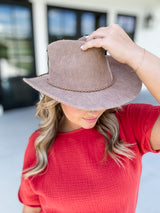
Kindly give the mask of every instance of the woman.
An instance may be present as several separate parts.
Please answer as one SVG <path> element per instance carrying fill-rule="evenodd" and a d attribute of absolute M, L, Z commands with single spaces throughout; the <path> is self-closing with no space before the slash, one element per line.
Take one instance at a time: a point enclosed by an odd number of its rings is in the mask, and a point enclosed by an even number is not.
<path fill-rule="evenodd" d="M 141 88 L 141 81 L 145 84 L 155 98 L 160 104 L 160 59 L 142 48 L 135 44 L 119 26 L 114 24 L 108 27 L 100 28 L 86 38 L 83 38 L 78 41 L 62 41 L 54 42 L 48 46 L 49 64 L 49 73 L 32 79 L 24 79 L 28 84 L 40 92 L 44 95 L 38 104 L 37 109 L 37 115 L 41 118 L 42 122 L 38 130 L 31 135 L 26 151 L 24 159 L 23 172 L 19 194 L 20 201 L 24 204 L 23 213 L 34 213 L 38 212 L 49 213 L 53 212 L 60 213 L 70 212 L 83 213 L 99 212 L 106 213 L 134 213 L 136 208 L 141 171 L 141 160 L 143 155 L 147 152 L 159 152 L 160 148 L 160 107 L 144 104 L 135 104 L 123 105 L 137 96 Z M 104 55 L 101 48 L 105 49 L 112 57 Z"/>

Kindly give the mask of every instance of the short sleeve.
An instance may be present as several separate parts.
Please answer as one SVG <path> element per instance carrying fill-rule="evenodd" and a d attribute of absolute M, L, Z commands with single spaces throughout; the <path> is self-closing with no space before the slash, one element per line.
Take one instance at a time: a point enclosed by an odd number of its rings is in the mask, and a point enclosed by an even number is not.
<path fill-rule="evenodd" d="M 19 201 L 25 205 L 32 207 L 39 207 L 41 206 L 40 203 L 38 195 L 35 194 L 32 188 L 28 179 L 21 178 L 21 183 L 18 194 Z"/>
<path fill-rule="evenodd" d="M 130 126 L 130 128 L 134 136 L 140 151 L 142 155 L 148 152 L 153 152 L 155 153 L 160 152 L 160 150 L 156 150 L 156 151 L 151 148 L 150 141 L 151 131 L 157 119 L 160 114 L 160 106 L 155 106 L 148 104 L 130 104 L 123 106 L 122 112 L 123 116 L 126 120 L 126 125 Z"/>
<path fill-rule="evenodd" d="M 25 205 L 32 207 L 38 207 L 42 206 L 40 204 L 39 197 L 35 192 L 30 182 L 30 179 L 28 178 L 21 177 L 21 183 L 19 188 L 18 195 L 19 201 Z M 29 143 L 28 144 L 25 152 L 23 166 L 23 170 L 32 166 L 35 165 L 36 159 L 35 151 L 34 146 L 35 141 L 39 134 L 37 131 L 33 133 L 29 139 Z"/>

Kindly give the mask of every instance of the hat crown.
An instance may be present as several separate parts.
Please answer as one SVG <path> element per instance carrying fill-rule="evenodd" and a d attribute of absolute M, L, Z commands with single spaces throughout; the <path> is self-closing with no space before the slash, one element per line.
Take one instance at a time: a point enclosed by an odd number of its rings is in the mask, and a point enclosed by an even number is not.
<path fill-rule="evenodd" d="M 92 48 L 84 51 L 80 48 L 85 42 L 81 40 L 61 40 L 52 43 L 48 45 L 49 69 L 49 74 L 48 83 L 56 87 L 68 90 L 77 91 L 85 91 L 83 92 L 96 91 L 101 90 L 108 87 L 112 85 L 113 77 L 109 65 L 108 61 L 107 61 L 102 48 Z"/>

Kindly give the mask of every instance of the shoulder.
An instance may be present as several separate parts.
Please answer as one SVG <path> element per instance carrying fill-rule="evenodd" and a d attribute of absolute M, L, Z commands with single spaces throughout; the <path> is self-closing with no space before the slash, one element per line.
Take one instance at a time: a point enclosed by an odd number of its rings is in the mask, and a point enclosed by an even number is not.
<path fill-rule="evenodd" d="M 25 152 L 24 158 L 23 169 L 25 169 L 34 165 L 36 161 L 36 157 L 35 142 L 36 140 L 40 134 L 38 130 L 34 132 L 33 132 L 31 136 L 30 135 L 29 139 Z"/>
<path fill-rule="evenodd" d="M 150 104 L 127 104 L 129 105 L 125 105 L 120 109 L 116 111 L 116 115 L 119 123 L 120 136 L 124 139 L 129 142 L 136 142 L 141 153 L 143 154 L 147 152 L 153 152 L 150 145 L 151 132 L 154 125 L 160 113 L 160 106 L 154 106 Z"/>
<path fill-rule="evenodd" d="M 132 103 L 127 105 L 122 106 L 122 108 L 116 111 L 116 115 L 119 122 L 119 125 L 124 127 L 125 128 L 134 128 L 135 131 L 137 131 L 137 129 L 144 131 L 145 129 L 145 132 L 148 128 L 152 128 L 152 127 L 158 116 L 160 112 L 160 106 L 154 106 L 150 104 L 145 104 L 141 103 L 135 104 Z"/>
<path fill-rule="evenodd" d="M 37 138 L 40 134 L 41 133 L 37 130 L 34 132 L 33 132 L 29 138 L 29 143 L 34 143 Z"/>
<path fill-rule="evenodd" d="M 154 106 L 150 104 L 139 103 L 133 104 L 135 103 L 132 103 L 125 105 L 120 108 L 122 109 L 118 109 L 116 112 L 117 117 L 126 117 L 124 116 L 131 117 L 129 116 L 133 117 L 136 114 L 142 117 L 149 113 L 160 112 L 160 106 Z"/>
<path fill-rule="evenodd" d="M 28 143 L 26 150 L 27 151 L 32 152 L 30 151 L 34 151 L 34 145 L 36 140 L 39 136 L 40 134 L 38 130 L 34 132 L 33 132 L 29 138 Z"/>

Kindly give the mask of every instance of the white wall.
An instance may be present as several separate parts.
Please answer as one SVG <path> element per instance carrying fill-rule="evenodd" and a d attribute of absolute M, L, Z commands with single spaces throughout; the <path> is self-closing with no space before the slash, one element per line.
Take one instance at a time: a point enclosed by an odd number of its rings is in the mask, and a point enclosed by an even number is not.
<path fill-rule="evenodd" d="M 152 25 L 151 27 L 146 29 L 142 26 L 139 30 L 137 34 L 136 40 L 136 44 L 137 43 L 142 46 L 146 49 L 148 50 L 159 57 L 160 57 L 160 38 L 159 40 L 160 34 L 160 7 L 155 9 L 152 12 L 153 16 L 153 20 Z"/>
<path fill-rule="evenodd" d="M 49 5 L 66 7 L 78 9 L 92 10 L 96 11 L 107 12 L 108 17 L 107 18 L 108 24 L 115 23 L 117 13 L 122 13 L 130 15 L 134 15 L 137 16 L 137 26 L 135 38 L 136 43 L 144 47 L 155 54 L 160 55 L 160 40 L 158 35 L 160 34 L 160 24 L 158 28 L 155 23 L 160 23 L 160 9 L 155 11 L 154 8 L 146 8 L 150 6 L 142 4 L 142 6 L 138 3 L 134 3 L 135 1 L 130 2 L 124 0 L 118 1 L 120 0 L 83 0 L 79 1 L 67 0 L 29 0 L 33 5 L 33 17 L 34 27 L 35 45 L 36 63 L 37 71 L 37 75 L 47 72 L 48 68 L 47 67 L 47 55 L 46 50 L 48 42 L 47 19 L 47 13 L 46 6 Z M 155 16 L 154 25 L 151 29 L 144 29 L 143 24 L 144 16 L 152 10 Z"/>
<path fill-rule="evenodd" d="M 46 51 L 48 42 L 47 27 L 47 14 L 45 2 L 40 0 L 36 1 L 37 0 L 31 2 L 33 3 L 33 23 L 34 35 L 35 51 L 36 67 L 37 75 L 39 75 L 47 72 L 48 68 L 47 67 L 47 53 Z"/>

